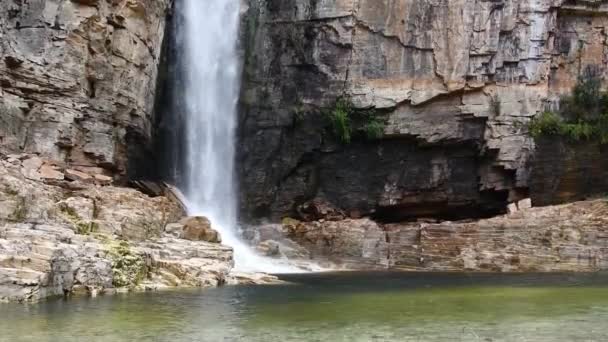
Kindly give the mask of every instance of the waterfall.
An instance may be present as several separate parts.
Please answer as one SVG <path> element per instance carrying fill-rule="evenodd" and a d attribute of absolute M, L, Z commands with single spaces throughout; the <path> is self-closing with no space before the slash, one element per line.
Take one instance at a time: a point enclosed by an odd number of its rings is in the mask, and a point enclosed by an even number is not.
<path fill-rule="evenodd" d="M 258 255 L 239 238 L 238 232 L 236 191 L 234 169 L 237 111 L 241 71 L 241 67 L 237 48 L 239 21 L 240 0 L 182 0 L 178 5 L 178 17 L 183 22 L 178 22 L 179 40 L 178 45 L 181 50 L 178 57 L 182 72 L 181 81 L 184 88 L 181 94 L 185 149 L 182 181 L 180 187 L 185 198 L 188 214 L 192 216 L 205 216 L 210 219 L 214 228 L 220 232 L 224 244 L 233 247 L 235 255 L 235 269 L 242 271 L 259 271 L 277 273 L 294 271 L 291 267 L 280 264 L 274 260 Z"/>

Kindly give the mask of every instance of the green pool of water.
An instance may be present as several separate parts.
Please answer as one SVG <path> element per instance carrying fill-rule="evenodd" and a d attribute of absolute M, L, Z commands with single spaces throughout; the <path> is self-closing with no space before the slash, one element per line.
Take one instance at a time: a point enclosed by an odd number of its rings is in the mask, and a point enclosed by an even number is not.
<path fill-rule="evenodd" d="M 207 290 L 162 292 L 50 301 L 32 305 L 0 305 L 0 341 L 226 341 L 530 341 L 608 341 L 608 275 L 482 275 L 383 273 L 345 273 L 284 276 L 293 284 L 274 286 L 237 286 Z"/>

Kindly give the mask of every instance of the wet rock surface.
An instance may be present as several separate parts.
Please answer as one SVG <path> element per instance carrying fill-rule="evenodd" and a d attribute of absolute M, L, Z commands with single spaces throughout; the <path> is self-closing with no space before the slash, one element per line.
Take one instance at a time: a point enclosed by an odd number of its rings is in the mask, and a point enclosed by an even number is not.
<path fill-rule="evenodd" d="M 318 199 L 326 200 L 350 217 L 370 215 L 381 221 L 396 222 L 406 219 L 430 217 L 445 219 L 488 217 L 506 212 L 508 204 L 530 197 L 539 204 L 557 203 L 600 193 L 605 186 L 587 186 L 588 173 L 570 167 L 572 158 L 546 144 L 536 146 L 526 127 L 532 117 L 557 103 L 561 95 L 570 92 L 578 77 L 590 68 L 605 76 L 605 31 L 608 15 L 608 4 L 604 1 L 424 1 L 350 0 L 328 1 L 289 0 L 280 2 L 251 0 L 243 21 L 245 61 L 245 75 L 241 102 L 240 149 L 241 208 L 246 219 L 294 217 L 302 204 Z M 364 130 L 354 131 L 351 144 L 340 143 L 327 119 L 339 98 L 347 98 L 356 113 L 374 116 L 382 125 L 381 139 L 366 139 Z M 595 147 L 587 160 L 603 156 L 602 149 Z M 602 179 L 603 171 L 597 169 L 593 179 Z M 569 169 L 558 173 L 552 169 Z"/>

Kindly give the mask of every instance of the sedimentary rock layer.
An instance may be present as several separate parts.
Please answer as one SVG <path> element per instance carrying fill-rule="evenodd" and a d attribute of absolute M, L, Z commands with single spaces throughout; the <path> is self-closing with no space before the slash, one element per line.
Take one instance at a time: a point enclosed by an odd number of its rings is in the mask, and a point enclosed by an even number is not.
<path fill-rule="evenodd" d="M 179 233 L 184 225 L 174 224 L 184 215 L 181 206 L 162 196 L 152 198 L 136 190 L 100 184 L 94 177 L 75 170 L 66 170 L 36 156 L 18 155 L 0 159 L 0 301 L 35 301 L 52 296 L 60 296 L 77 292 L 94 294 L 124 289 L 150 289 L 181 286 L 190 287 L 215 286 L 241 279 L 244 275 L 237 275 L 237 280 L 230 278 L 229 273 L 233 265 L 233 253 L 230 247 L 204 241 L 192 235 L 197 227 L 190 227 L 186 237 Z M 204 227 L 207 234 L 212 228 Z"/>
<path fill-rule="evenodd" d="M 39 153 L 46 158 L 72 165 L 103 167 L 116 176 L 124 176 L 129 162 L 135 162 L 144 152 L 151 136 L 152 118 L 157 72 L 165 26 L 165 19 L 172 0 L 94 0 L 86 1 L 64 0 L 36 0 L 24 1 L 0 0 L 0 25 L 0 153 Z"/>
<path fill-rule="evenodd" d="M 608 202 L 604 199 L 548 207 L 524 209 L 505 216 L 470 222 L 379 224 L 368 219 L 350 219 L 335 221 L 300 222 L 286 219 L 282 228 L 291 239 L 306 247 L 309 257 L 328 260 L 348 268 L 363 269 L 373 268 L 418 271 L 526 272 L 593 272 L 608 269 Z"/>
<path fill-rule="evenodd" d="M 552 149 L 535 148 L 535 143 L 528 133 L 527 124 L 534 115 L 558 104 L 560 95 L 570 92 L 578 77 L 589 71 L 606 75 L 606 36 L 608 5 L 606 1 L 516 0 L 484 1 L 297 0 L 273 1 L 251 0 L 244 22 L 243 42 L 246 59 L 242 101 L 240 172 L 243 211 L 247 219 L 268 216 L 277 218 L 294 213 L 299 205 L 314 198 L 324 198 L 344 210 L 392 221 L 410 217 L 482 216 L 500 213 L 508 203 L 530 196 L 544 205 L 569 196 L 554 192 L 555 186 L 537 178 L 534 190 L 547 192 L 530 194 L 532 155 L 547 153 L 536 161 L 545 170 L 568 162 Z M 341 144 L 328 124 L 327 115 L 336 107 L 337 98 L 347 98 L 355 111 L 371 114 L 383 123 L 383 139 L 369 141 L 360 134 L 349 144 Z M 571 182 L 572 178 L 585 179 L 585 175 L 574 170 L 553 178 L 552 182 Z M 577 186 L 573 195 L 583 196 L 596 190 Z M 596 147 L 592 155 L 599 156 L 601 151 Z"/>

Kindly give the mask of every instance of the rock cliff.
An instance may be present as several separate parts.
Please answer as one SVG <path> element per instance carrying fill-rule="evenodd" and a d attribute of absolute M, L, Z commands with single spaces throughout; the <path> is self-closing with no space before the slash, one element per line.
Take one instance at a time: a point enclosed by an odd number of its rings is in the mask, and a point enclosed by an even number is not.
<path fill-rule="evenodd" d="M 106 174 L 124 178 L 130 162 L 135 162 L 145 153 L 152 133 L 153 110 L 157 73 L 165 27 L 165 19 L 173 0 L 34 0 L 24 1 L 0 0 L 0 126 L 0 153 L 38 153 L 47 158 L 75 166 L 104 168 Z"/>
<path fill-rule="evenodd" d="M 396 223 L 380 224 L 369 219 L 321 220 L 306 222 L 288 219 L 281 225 L 269 225 L 258 228 L 257 241 L 262 248 L 274 243 L 279 247 L 272 253 L 279 257 L 286 256 L 328 261 L 336 266 L 354 269 L 382 269 L 416 271 L 469 272 L 592 272 L 608 270 L 608 203 L 605 199 L 579 202 L 564 205 L 522 209 L 507 215 L 477 221 Z M 294 241 L 305 248 L 296 251 L 291 247 Z M 279 237 L 284 233 L 290 238 L 284 241 Z"/>
<path fill-rule="evenodd" d="M 526 130 L 530 119 L 548 107 L 556 106 L 561 95 L 569 92 L 583 72 L 591 68 L 606 75 L 606 31 L 608 24 L 608 1 L 520 0 L 480 1 L 448 0 L 250 0 L 243 26 L 245 69 L 242 97 L 240 172 L 243 212 L 248 219 L 293 215 L 304 202 L 321 198 L 344 210 L 348 216 L 368 215 L 387 222 L 416 217 L 462 218 L 489 216 L 504 212 L 507 204 L 531 196 L 537 205 L 575 199 L 607 189 L 604 180 L 589 185 L 587 172 L 568 166 L 574 159 L 546 143 L 537 146 Z M 351 144 L 341 143 L 327 123 L 328 114 L 335 110 L 339 99 L 347 99 L 354 115 L 371 116 L 382 127 L 381 139 L 366 139 L 356 128 Z M 584 147 L 589 162 L 603 155 L 597 147 Z M 601 168 L 592 168 L 593 179 L 606 179 Z"/>

